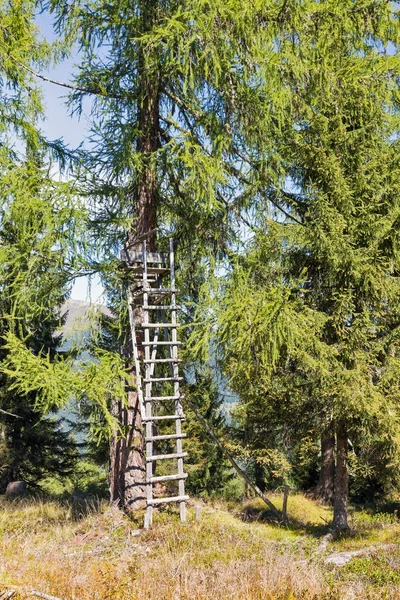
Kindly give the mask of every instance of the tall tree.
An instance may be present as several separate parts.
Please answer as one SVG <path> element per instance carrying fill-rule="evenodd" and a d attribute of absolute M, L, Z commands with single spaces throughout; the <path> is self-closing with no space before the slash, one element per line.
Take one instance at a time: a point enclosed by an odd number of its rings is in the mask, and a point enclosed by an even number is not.
<path fill-rule="evenodd" d="M 281 123 L 272 116 L 266 89 L 280 107 L 286 101 L 276 83 L 280 75 L 270 66 L 263 90 L 258 89 L 259 70 L 256 58 L 262 51 L 275 58 L 274 29 L 269 30 L 265 19 L 270 15 L 276 25 L 279 13 L 272 5 L 264 8 L 264 3 L 214 2 L 139 0 L 132 2 L 79 1 L 72 4 L 55 0 L 51 4 L 57 14 L 59 29 L 78 41 L 81 58 L 72 105 L 79 113 L 85 95 L 93 94 L 93 151 L 88 157 L 89 172 L 95 172 L 94 180 L 86 179 L 87 191 L 92 199 L 94 212 L 93 230 L 100 261 L 115 260 L 115 252 L 123 245 L 128 249 L 136 249 L 145 239 L 150 249 L 155 249 L 157 227 L 159 243 L 172 231 L 194 266 L 207 247 L 217 251 L 224 249 L 231 234 L 232 222 L 258 191 L 258 176 L 251 177 L 252 164 L 247 152 L 249 139 L 258 131 L 271 131 L 265 140 L 266 146 Z M 114 412 L 124 425 L 131 429 L 130 441 L 119 437 L 113 440 L 111 451 L 111 496 L 127 508 L 135 508 L 143 499 L 144 463 L 140 416 L 135 393 L 129 392 L 129 409 L 115 405 Z M 276 168 L 268 168 L 269 184 L 273 185 Z M 260 32 L 264 32 L 267 44 L 261 48 Z M 128 335 L 125 331 L 123 345 L 129 348 Z"/>
<path fill-rule="evenodd" d="M 299 400 L 313 427 L 322 435 L 328 430 L 334 431 L 336 448 L 334 507 L 334 525 L 338 530 L 347 528 L 348 467 L 349 439 L 356 450 L 374 429 L 382 438 L 391 439 L 392 454 L 397 452 L 398 404 L 396 376 L 398 356 L 397 336 L 399 301 L 398 216 L 399 212 L 398 161 L 399 120 L 398 115 L 398 91 L 399 56 L 395 47 L 388 53 L 389 42 L 398 43 L 399 30 L 395 7 L 383 2 L 364 2 L 361 8 L 352 3 L 338 7 L 332 2 L 296 3 L 291 25 L 292 45 L 286 58 L 288 86 L 293 90 L 292 125 L 280 149 L 285 156 L 287 216 L 267 228 L 269 256 L 261 249 L 253 248 L 248 271 L 239 266 L 223 296 L 220 317 L 220 334 L 225 347 L 227 369 L 233 383 L 243 388 L 244 377 L 258 389 L 263 377 L 285 380 L 304 384 L 302 396 L 294 395 L 287 401 L 296 416 L 294 401 Z M 283 398 L 268 384 L 263 402 L 270 406 L 274 399 Z"/>
<path fill-rule="evenodd" d="M 40 119 L 42 115 L 41 94 L 29 68 L 47 65 L 54 55 L 54 49 L 40 38 L 38 30 L 34 23 L 37 6 L 32 0 L 0 1 L 0 290 L 0 362 L 4 362 L 10 354 L 4 343 L 4 337 L 13 332 L 34 354 L 45 350 L 53 359 L 60 339 L 56 332 L 62 322 L 60 308 L 70 286 L 70 271 L 67 264 L 73 255 L 73 233 L 80 211 L 73 199 L 68 185 L 52 182 L 49 173 L 49 160 L 54 151 L 61 157 L 62 144 L 46 142 L 40 132 Z M 44 410 L 34 392 L 27 394 L 14 391 L 12 380 L 2 371 L 0 375 L 1 481 L 2 488 L 10 479 L 22 478 L 34 483 L 46 472 L 65 474 L 70 470 L 76 457 L 74 445 L 67 432 L 61 430 L 60 420 L 47 414 L 53 407 L 49 406 Z"/>

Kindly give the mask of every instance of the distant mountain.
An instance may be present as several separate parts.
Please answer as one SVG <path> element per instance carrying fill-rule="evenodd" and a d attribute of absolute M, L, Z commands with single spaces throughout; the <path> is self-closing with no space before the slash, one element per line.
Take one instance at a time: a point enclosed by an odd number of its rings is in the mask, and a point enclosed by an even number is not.
<path fill-rule="evenodd" d="M 93 310 L 99 310 L 104 314 L 109 315 L 111 314 L 109 310 L 105 305 L 95 304 L 79 300 L 68 299 L 62 307 L 61 314 L 66 314 L 66 321 L 61 330 L 64 336 L 69 337 L 75 332 L 81 332 L 88 328 L 90 318 L 88 313 Z"/>

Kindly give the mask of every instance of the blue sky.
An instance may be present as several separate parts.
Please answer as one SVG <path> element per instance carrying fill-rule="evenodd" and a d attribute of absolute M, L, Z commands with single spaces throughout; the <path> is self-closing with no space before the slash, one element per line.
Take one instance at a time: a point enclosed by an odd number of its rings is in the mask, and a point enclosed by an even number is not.
<path fill-rule="evenodd" d="M 44 133 L 49 139 L 63 138 L 64 142 L 73 147 L 77 147 L 87 138 L 89 131 L 90 100 L 87 100 L 84 106 L 85 110 L 80 118 L 70 115 L 66 104 L 67 100 L 68 90 L 54 84 L 48 83 L 38 79 L 38 85 L 42 88 L 46 117 L 41 126 Z M 74 299 L 95 302 L 102 302 L 103 289 L 97 276 L 90 281 L 85 277 L 78 279 L 73 288 L 70 296 Z M 56 80 L 67 83 L 71 82 L 74 65 L 77 60 L 75 55 L 55 67 L 41 74 Z M 37 16 L 36 22 L 43 36 L 50 41 L 54 39 L 52 20 L 47 12 Z"/>

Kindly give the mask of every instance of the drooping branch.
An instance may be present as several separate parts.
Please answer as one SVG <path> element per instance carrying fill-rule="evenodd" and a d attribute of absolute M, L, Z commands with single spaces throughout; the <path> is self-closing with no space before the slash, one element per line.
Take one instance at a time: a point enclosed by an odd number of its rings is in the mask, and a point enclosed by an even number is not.
<path fill-rule="evenodd" d="M 78 86 L 64 82 L 59 81 L 48 77 L 42 74 L 20 61 L 10 54 L 6 55 L 25 70 L 31 74 L 45 82 L 75 91 L 81 92 L 87 94 L 93 95 L 100 96 L 112 99 L 126 99 L 130 98 L 130 94 L 123 95 L 109 94 L 111 93 L 103 91 L 100 89 L 90 88 Z"/>

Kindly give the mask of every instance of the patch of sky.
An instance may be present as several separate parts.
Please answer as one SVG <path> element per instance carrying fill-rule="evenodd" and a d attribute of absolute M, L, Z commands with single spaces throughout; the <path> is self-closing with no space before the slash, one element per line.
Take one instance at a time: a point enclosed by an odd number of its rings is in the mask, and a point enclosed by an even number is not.
<path fill-rule="evenodd" d="M 88 145 L 88 141 L 90 137 L 90 114 L 92 107 L 92 100 L 88 98 L 84 99 L 81 114 L 72 113 L 68 105 L 68 89 L 38 78 L 38 84 L 42 90 L 45 113 L 45 118 L 41 124 L 42 133 L 50 140 L 61 139 L 71 148 Z M 97 274 L 90 277 L 81 277 L 76 280 L 71 291 L 71 299 L 94 303 L 104 303 L 104 289 Z M 71 84 L 73 80 L 73 75 L 78 56 L 76 48 L 71 55 L 58 64 L 39 74 L 45 77 L 67 84 Z M 58 40 L 53 28 L 52 16 L 47 12 L 43 11 L 37 15 L 36 23 L 42 35 L 47 41 L 52 42 Z M 54 178 L 61 178 L 65 177 L 56 167 L 52 172 Z"/>

